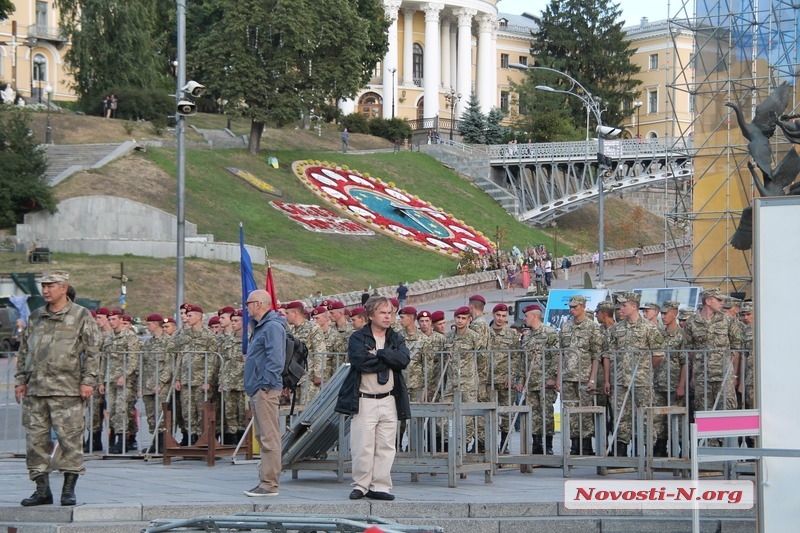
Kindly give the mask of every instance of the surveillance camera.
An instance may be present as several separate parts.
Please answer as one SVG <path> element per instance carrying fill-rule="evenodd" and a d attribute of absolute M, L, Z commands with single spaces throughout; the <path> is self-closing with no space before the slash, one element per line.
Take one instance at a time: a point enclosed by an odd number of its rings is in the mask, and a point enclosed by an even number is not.
<path fill-rule="evenodd" d="M 206 87 L 194 81 L 189 81 L 182 89 L 182 91 L 187 92 L 193 97 L 197 98 L 201 96 L 205 93 Z"/>
<path fill-rule="evenodd" d="M 187 100 L 183 100 L 178 103 L 177 108 L 177 114 L 183 116 L 189 116 L 197 114 L 197 107 L 195 103 Z"/>
<path fill-rule="evenodd" d="M 609 126 L 599 125 L 596 130 L 598 133 L 607 137 L 613 137 L 617 136 L 623 132 L 620 128 L 616 128 Z"/>

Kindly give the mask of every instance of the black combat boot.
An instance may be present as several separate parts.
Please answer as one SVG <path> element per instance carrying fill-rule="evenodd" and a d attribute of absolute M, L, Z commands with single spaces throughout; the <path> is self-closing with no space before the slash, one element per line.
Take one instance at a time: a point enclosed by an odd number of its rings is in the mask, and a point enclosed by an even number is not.
<path fill-rule="evenodd" d="M 653 449 L 653 457 L 668 457 L 667 446 L 667 439 L 656 439 Z"/>
<path fill-rule="evenodd" d="M 78 474 L 72 473 L 64 473 L 64 483 L 61 496 L 61 506 L 72 506 L 76 504 L 75 486 L 78 478 Z"/>
<path fill-rule="evenodd" d="M 35 492 L 28 498 L 21 500 L 21 506 L 35 506 L 49 504 L 53 504 L 53 498 L 49 483 L 49 474 L 41 474 L 34 479 L 36 486 Z"/>
<path fill-rule="evenodd" d="M 544 453 L 543 450 L 541 439 L 538 435 L 532 435 L 532 446 L 531 453 L 540 455 Z"/>
<path fill-rule="evenodd" d="M 592 438 L 590 437 L 586 437 L 582 439 L 583 450 L 583 455 L 594 455 L 593 447 L 592 442 Z"/>
<path fill-rule="evenodd" d="M 91 435 L 86 439 L 86 440 L 84 444 L 83 451 L 85 453 L 90 453 Z"/>
<path fill-rule="evenodd" d="M 546 436 L 546 454 L 548 455 L 552 455 L 554 454 L 553 447 L 553 436 Z"/>
<path fill-rule="evenodd" d="M 237 442 L 235 433 L 224 433 L 223 436 L 222 444 L 227 445 L 236 444 Z"/>
<path fill-rule="evenodd" d="M 578 438 L 570 438 L 571 443 L 570 454 L 571 455 L 579 455 L 579 443 L 580 439 Z"/>
<path fill-rule="evenodd" d="M 186 429 L 182 429 L 181 431 L 182 435 L 182 439 L 180 443 L 180 446 L 189 446 L 189 435 L 187 430 Z"/>
<path fill-rule="evenodd" d="M 129 433 L 127 437 L 126 444 L 126 449 L 125 447 L 126 452 L 134 451 L 138 451 L 138 444 L 135 433 Z"/>
<path fill-rule="evenodd" d="M 616 450 L 616 456 L 619 457 L 627 457 L 628 453 L 627 454 L 628 448 L 627 443 L 625 443 L 621 441 L 617 441 Z"/>
<path fill-rule="evenodd" d="M 93 434 L 93 453 L 103 452 L 102 435 L 102 431 L 98 431 Z"/>
<path fill-rule="evenodd" d="M 109 454 L 121 454 L 123 446 L 123 436 L 121 433 L 117 433 L 114 438 L 114 444 L 109 446 Z"/>

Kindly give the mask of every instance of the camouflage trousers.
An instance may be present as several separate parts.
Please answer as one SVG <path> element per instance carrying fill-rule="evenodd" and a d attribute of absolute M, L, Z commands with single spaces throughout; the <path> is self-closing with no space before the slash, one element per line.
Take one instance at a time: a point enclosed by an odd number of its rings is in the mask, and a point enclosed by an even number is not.
<path fill-rule="evenodd" d="M 321 387 L 314 384 L 313 381 L 308 378 L 308 374 L 302 378 L 302 379 L 298 385 L 297 390 L 299 397 L 297 403 L 302 405 L 307 406 L 314 400 L 319 393 Z"/>
<path fill-rule="evenodd" d="M 725 410 L 732 410 L 737 408 L 737 400 L 735 391 L 734 380 L 730 378 L 726 381 L 705 381 L 698 379 L 694 391 L 694 407 L 695 411 Z"/>
<path fill-rule="evenodd" d="M 136 396 L 132 388 L 124 389 L 113 384 L 106 389 L 107 406 L 109 414 L 109 426 L 117 433 L 136 434 L 136 421 L 135 410 Z"/>
<path fill-rule="evenodd" d="M 246 426 L 246 416 L 245 412 L 247 408 L 247 398 L 246 393 L 242 390 L 230 390 L 225 392 L 224 413 L 224 433 L 234 433 L 245 430 Z"/>
<path fill-rule="evenodd" d="M 207 400 L 201 385 L 192 386 L 190 391 L 188 385 L 183 385 L 181 392 L 181 410 L 187 429 L 190 429 L 190 433 L 195 436 L 200 436 L 203 432 L 204 427 L 203 412 L 203 404 Z M 213 401 L 209 390 L 208 401 Z"/>
<path fill-rule="evenodd" d="M 574 406 L 586 407 L 595 405 L 595 395 L 591 394 L 587 391 L 580 388 L 578 382 L 566 382 L 562 382 L 561 397 L 562 406 L 566 402 L 566 406 Z M 594 417 L 589 415 L 572 415 L 569 420 L 570 438 L 585 438 L 593 436 L 595 430 Z"/>
<path fill-rule="evenodd" d="M 155 434 L 155 425 L 161 411 L 161 403 L 165 400 L 164 396 L 159 395 L 157 404 L 156 402 L 156 395 L 154 394 L 142 395 L 142 400 L 145 408 L 148 424 L 149 431 L 151 434 Z M 158 432 L 164 432 L 164 417 L 162 416 L 159 425 Z"/>
<path fill-rule="evenodd" d="M 89 426 L 91 433 L 93 434 L 102 432 L 104 413 L 105 396 L 98 391 L 95 390 L 91 398 L 87 404 L 87 408 L 90 410 L 89 415 L 91 419 Z"/>
<path fill-rule="evenodd" d="M 631 441 L 634 426 L 633 417 L 634 408 L 647 407 L 651 406 L 653 393 L 652 389 L 647 387 L 632 387 L 630 394 L 625 395 L 628 390 L 628 386 L 618 386 L 616 395 L 612 395 L 610 399 L 614 407 L 613 413 L 615 417 L 614 424 L 618 423 L 616 435 L 616 441 L 627 443 Z M 613 432 L 613 427 L 607 429 L 609 433 Z"/>
<path fill-rule="evenodd" d="M 531 408 L 531 434 L 539 439 L 543 434 L 548 437 L 552 437 L 554 429 L 554 410 L 553 405 L 557 395 L 555 389 L 547 389 L 543 394 L 540 390 L 529 391 L 526 395 L 526 402 Z"/>
<path fill-rule="evenodd" d="M 83 436 L 85 424 L 85 402 L 78 396 L 41 397 L 29 396 L 22 401 L 22 424 L 26 431 L 26 463 L 31 480 L 42 474 L 52 471 L 50 455 L 55 447 L 51 435 L 51 429 L 56 433 L 60 451 L 56 466 L 61 472 L 81 474 L 85 473 L 83 462 Z"/>
<path fill-rule="evenodd" d="M 685 398 L 677 398 L 674 392 L 662 391 L 656 390 L 653 394 L 653 406 L 666 407 L 666 406 L 677 407 L 685 407 L 686 403 Z M 658 416 L 654 418 L 654 432 L 658 439 L 669 439 L 669 423 L 668 416 Z M 673 438 L 678 438 L 678 435 L 674 435 Z"/>
<path fill-rule="evenodd" d="M 480 417 L 463 417 L 462 424 L 465 428 L 465 435 L 466 441 L 463 445 L 465 450 L 469 444 L 473 440 L 477 433 L 477 422 Z M 462 403 L 472 403 L 478 401 L 478 397 L 477 392 L 473 389 L 469 388 L 460 392 Z M 443 395 L 442 402 L 454 402 L 454 394 L 451 390 Z M 449 442 L 455 442 L 453 432 L 450 426 L 444 434 L 448 434 Z M 483 423 L 481 417 L 480 421 L 481 425 L 481 431 L 478 440 L 482 440 L 483 434 Z"/>

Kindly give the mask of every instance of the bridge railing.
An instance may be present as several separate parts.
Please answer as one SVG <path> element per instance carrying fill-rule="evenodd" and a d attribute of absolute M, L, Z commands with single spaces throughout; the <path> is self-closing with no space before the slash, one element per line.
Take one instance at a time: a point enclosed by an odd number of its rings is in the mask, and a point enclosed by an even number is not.
<path fill-rule="evenodd" d="M 487 147 L 490 160 L 504 159 L 508 160 L 521 159 L 543 159 L 587 157 L 594 160 L 598 151 L 598 139 L 591 139 L 587 141 L 581 141 L 546 143 L 514 144 L 492 145 Z M 612 158 L 635 157 L 645 156 L 649 154 L 661 154 L 679 152 L 688 153 L 686 141 L 680 138 L 664 137 L 665 138 L 608 140 L 604 144 L 604 154 Z"/>

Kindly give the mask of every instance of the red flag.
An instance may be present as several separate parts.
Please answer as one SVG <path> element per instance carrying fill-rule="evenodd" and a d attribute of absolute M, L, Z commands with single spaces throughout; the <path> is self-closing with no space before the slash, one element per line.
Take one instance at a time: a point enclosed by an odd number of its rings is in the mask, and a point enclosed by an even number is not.
<path fill-rule="evenodd" d="M 269 261 L 268 263 L 266 281 L 266 290 L 269 294 L 271 298 L 272 302 L 271 307 L 273 311 L 277 311 L 278 307 L 277 299 L 275 289 L 271 268 Z"/>

